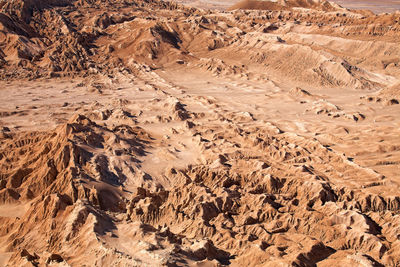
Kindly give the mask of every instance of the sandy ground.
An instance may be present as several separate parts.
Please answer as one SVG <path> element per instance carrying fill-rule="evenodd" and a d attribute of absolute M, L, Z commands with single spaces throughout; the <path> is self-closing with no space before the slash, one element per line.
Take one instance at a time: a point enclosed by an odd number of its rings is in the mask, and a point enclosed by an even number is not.
<path fill-rule="evenodd" d="M 156 1 L 108 1 L 101 7 L 89 0 L 68 5 L 62 1 L 33 6 L 24 0 L 20 4 L 1 2 L 0 24 L 2 31 L 0 47 L 0 222 L 0 266 L 347 266 L 398 266 L 400 262 L 399 244 L 400 202 L 400 82 L 399 14 L 379 15 L 345 10 L 327 3 L 293 2 L 287 7 L 273 5 L 274 10 L 239 10 L 226 12 L 202 10 Z"/>
<path fill-rule="evenodd" d="M 168 92 L 172 97 L 183 98 L 212 98 L 224 112 L 252 114 L 256 121 L 272 123 L 282 130 L 296 133 L 309 138 L 315 138 L 325 146 L 332 148 L 352 159 L 357 163 L 390 177 L 397 186 L 385 188 L 396 191 L 400 182 L 399 163 L 400 152 L 396 148 L 400 146 L 399 131 L 400 121 L 397 115 L 399 110 L 397 105 L 391 106 L 379 105 L 360 99 L 367 93 L 362 90 L 349 91 L 348 89 L 328 88 L 323 89 L 310 87 L 306 89 L 313 97 L 293 95 L 290 91 L 294 85 L 273 83 L 267 84 L 263 81 L 256 81 L 217 77 L 201 70 L 187 72 L 186 68 L 180 67 L 157 71 L 159 75 L 168 82 L 160 84 L 156 91 L 149 83 L 153 82 L 150 75 L 130 83 L 118 85 L 118 88 L 103 90 L 101 94 L 94 92 L 82 85 L 82 79 L 65 80 L 61 79 L 48 81 L 8 83 L 2 83 L 1 105 L 4 113 L 16 114 L 1 117 L 1 125 L 13 131 L 40 131 L 53 128 L 67 121 L 74 114 L 93 110 L 96 106 L 103 107 L 111 106 L 122 99 L 128 101 L 130 105 L 125 105 L 133 115 L 139 113 L 148 102 L 160 96 L 159 90 L 164 93 Z M 335 117 L 329 114 L 316 114 L 315 105 L 319 101 L 339 107 L 344 116 Z M 167 123 L 163 125 L 148 125 L 143 128 L 152 135 L 161 137 L 169 131 L 170 127 L 180 127 L 180 123 Z M 198 151 L 185 151 L 189 157 L 182 157 L 182 161 L 191 163 Z M 150 163 L 143 166 L 149 166 L 157 164 L 165 167 L 169 164 L 160 163 L 158 158 L 149 157 Z M 199 112 L 210 111 L 204 108 L 194 101 L 192 109 Z M 362 114 L 361 120 L 355 121 L 353 115 L 346 116 L 346 114 Z M 149 118 L 157 113 L 148 111 Z M 378 90 L 367 90 L 372 94 Z"/>
<path fill-rule="evenodd" d="M 400 1 L 395 0 L 389 1 L 385 1 L 363 0 L 353 0 L 349 1 L 345 0 L 335 0 L 332 2 L 336 2 L 344 7 L 354 9 L 367 9 L 371 10 L 376 13 L 391 12 L 395 12 L 400 10 Z"/>
<path fill-rule="evenodd" d="M 372 11 L 377 14 L 387 12 L 392 13 L 400 10 L 400 1 L 396 0 L 382 0 L 384 1 L 376 0 L 331 0 L 334 2 L 346 8 L 355 9 L 367 9 Z M 202 8 L 213 8 L 217 9 L 224 10 L 235 4 L 240 1 L 227 0 L 221 1 L 200 0 L 196 1 L 186 0 L 180 0 L 177 2 L 181 3 Z"/>

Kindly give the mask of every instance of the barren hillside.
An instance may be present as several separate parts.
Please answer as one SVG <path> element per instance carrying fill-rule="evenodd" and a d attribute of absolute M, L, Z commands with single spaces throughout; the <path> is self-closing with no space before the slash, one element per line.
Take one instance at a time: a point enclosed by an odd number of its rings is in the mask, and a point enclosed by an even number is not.
<path fill-rule="evenodd" d="M 201 9 L 155 0 L 24 0 L 0 2 L 0 209 L 0 266 L 347 266 L 400 266 L 400 87 L 400 13 L 376 15 L 369 11 L 349 10 L 331 2 L 314 0 L 244 1 L 225 11 Z"/>

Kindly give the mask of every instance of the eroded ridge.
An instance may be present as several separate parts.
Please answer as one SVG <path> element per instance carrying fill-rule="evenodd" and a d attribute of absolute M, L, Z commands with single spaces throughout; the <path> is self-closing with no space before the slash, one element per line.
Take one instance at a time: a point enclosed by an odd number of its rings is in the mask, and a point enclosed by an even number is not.
<path fill-rule="evenodd" d="M 330 266 L 335 265 L 400 266 L 399 243 L 400 179 L 399 58 L 399 13 L 376 15 L 370 12 L 349 10 L 325 1 L 242 2 L 228 11 L 204 10 L 161 1 L 1 1 L 0 3 L 0 203 L 0 265 L 11 266 L 280 266 Z"/>

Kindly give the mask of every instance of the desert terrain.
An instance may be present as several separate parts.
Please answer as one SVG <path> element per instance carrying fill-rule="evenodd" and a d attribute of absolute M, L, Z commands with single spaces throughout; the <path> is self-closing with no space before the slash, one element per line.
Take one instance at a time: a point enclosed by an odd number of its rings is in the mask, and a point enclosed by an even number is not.
<path fill-rule="evenodd" d="M 400 0 L 333 0 L 329 2 L 338 4 L 345 8 L 356 10 L 370 10 L 376 14 L 385 13 L 393 13 L 400 10 Z M 175 2 L 191 6 L 207 9 L 226 10 L 230 8 L 234 5 L 242 1 L 234 0 L 222 0 L 218 1 L 214 0 L 178 0 Z"/>
<path fill-rule="evenodd" d="M 207 2 L 179 3 L 154 0 L 13 0 L 0 3 L 0 266 L 339 266 L 400 266 L 400 12 L 378 14 L 364 9 L 353 10 L 332 2 L 313 0 L 244 1 L 230 4 L 227 8 L 211 9 Z"/>
<path fill-rule="evenodd" d="M 398 0 L 385 0 L 381 1 L 377 0 L 334 0 L 332 1 L 344 7 L 352 9 L 366 9 L 371 10 L 377 14 L 382 13 L 392 13 L 400 10 L 400 1 Z"/>

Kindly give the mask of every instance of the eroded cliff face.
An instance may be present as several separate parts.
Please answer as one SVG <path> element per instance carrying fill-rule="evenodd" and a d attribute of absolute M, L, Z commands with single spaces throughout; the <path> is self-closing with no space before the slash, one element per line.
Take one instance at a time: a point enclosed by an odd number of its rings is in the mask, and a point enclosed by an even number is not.
<path fill-rule="evenodd" d="M 0 74 L 2 78 L 0 104 L 0 251 L 0 265 L 13 266 L 188 266 L 279 266 L 324 266 L 335 265 L 396 266 L 400 264 L 398 231 L 400 205 L 399 184 L 400 140 L 398 111 L 400 96 L 398 87 L 400 50 L 399 46 L 400 14 L 375 15 L 365 11 L 351 11 L 325 1 L 280 1 L 260 10 L 209 11 L 156 1 L 20 1 L 0 1 Z"/>

